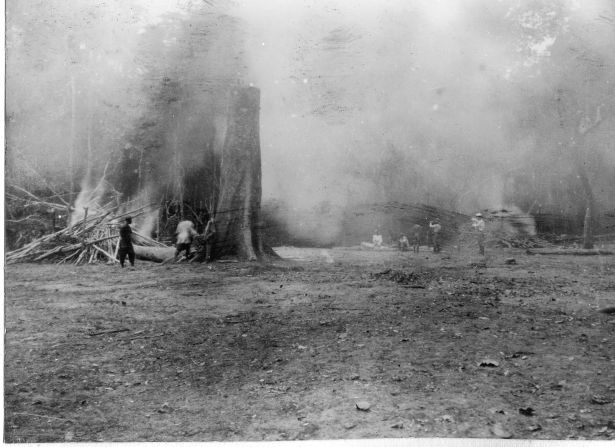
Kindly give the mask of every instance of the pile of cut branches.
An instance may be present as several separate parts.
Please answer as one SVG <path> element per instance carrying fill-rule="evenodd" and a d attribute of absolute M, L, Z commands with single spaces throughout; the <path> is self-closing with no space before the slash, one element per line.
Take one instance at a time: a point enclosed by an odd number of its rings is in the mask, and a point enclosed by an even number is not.
<path fill-rule="evenodd" d="M 522 248 L 526 249 L 533 248 L 544 248 L 553 247 L 554 244 L 544 239 L 537 236 L 501 234 L 494 234 L 492 241 L 493 245 L 502 247 L 513 248 Z"/>
<path fill-rule="evenodd" d="M 134 217 L 144 213 L 147 206 L 125 212 L 120 212 L 115 208 L 104 208 L 89 217 L 86 213 L 83 219 L 64 229 L 41 237 L 20 248 L 6 254 L 6 264 L 43 261 L 47 262 L 80 264 L 101 262 L 115 263 L 119 246 L 119 236 L 118 227 L 122 219 L 129 215 Z M 133 241 L 145 246 L 166 246 L 133 230 Z"/>

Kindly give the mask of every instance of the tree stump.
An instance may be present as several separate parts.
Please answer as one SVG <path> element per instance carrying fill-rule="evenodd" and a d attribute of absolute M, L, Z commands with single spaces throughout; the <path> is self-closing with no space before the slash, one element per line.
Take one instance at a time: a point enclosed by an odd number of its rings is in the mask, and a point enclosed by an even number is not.
<path fill-rule="evenodd" d="M 593 224 L 592 220 L 593 218 L 591 210 L 592 206 L 587 206 L 586 212 L 584 220 L 583 239 L 583 249 L 594 249 L 593 236 L 593 227 L 592 229 Z"/>
<path fill-rule="evenodd" d="M 258 88 L 249 87 L 235 89 L 232 93 L 226 136 L 222 151 L 220 174 L 220 192 L 215 214 L 216 222 L 216 232 L 212 255 L 213 259 L 231 255 L 246 260 L 256 260 L 266 256 L 276 256 L 273 250 L 265 246 L 262 239 L 261 206 L 261 163 L 259 126 L 260 92 Z"/>

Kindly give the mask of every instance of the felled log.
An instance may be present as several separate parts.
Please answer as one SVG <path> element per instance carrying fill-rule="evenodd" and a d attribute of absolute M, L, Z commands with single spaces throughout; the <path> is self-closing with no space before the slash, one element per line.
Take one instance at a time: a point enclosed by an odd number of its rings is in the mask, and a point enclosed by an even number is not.
<path fill-rule="evenodd" d="M 174 257 L 175 253 L 175 247 L 159 247 L 145 246 L 133 244 L 135 255 L 138 259 L 146 260 L 160 263 L 168 260 Z"/>
<path fill-rule="evenodd" d="M 525 250 L 527 254 L 554 255 L 566 255 L 581 256 L 604 255 L 612 255 L 615 253 L 612 251 L 605 250 L 599 249 L 563 249 L 559 250 L 545 249 L 535 249 L 529 250 Z"/>

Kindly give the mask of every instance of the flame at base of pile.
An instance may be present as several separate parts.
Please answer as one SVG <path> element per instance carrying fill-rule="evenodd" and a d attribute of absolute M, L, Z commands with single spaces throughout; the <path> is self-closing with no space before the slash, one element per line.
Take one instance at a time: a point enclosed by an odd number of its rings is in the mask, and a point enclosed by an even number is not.
<path fill-rule="evenodd" d="M 119 207 L 110 205 L 97 207 L 94 213 L 82 214 L 80 220 L 75 219 L 73 224 L 61 230 L 41 237 L 18 249 L 6 254 L 6 263 L 50 261 L 58 263 L 84 264 L 102 262 L 117 263 L 117 253 L 119 245 L 119 235 L 117 229 L 123 219 L 127 216 L 137 217 L 151 215 L 151 205 L 147 205 L 136 208 L 129 209 L 127 203 Z M 167 247 L 138 231 L 133 231 L 134 241 L 140 245 L 158 247 Z"/>

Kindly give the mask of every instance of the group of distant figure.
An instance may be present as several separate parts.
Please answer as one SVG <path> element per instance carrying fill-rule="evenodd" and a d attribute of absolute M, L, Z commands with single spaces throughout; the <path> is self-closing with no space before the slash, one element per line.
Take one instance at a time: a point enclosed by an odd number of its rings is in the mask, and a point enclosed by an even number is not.
<path fill-rule="evenodd" d="M 418 253 L 420 245 L 422 228 L 421 225 L 414 224 L 411 231 L 412 249 L 414 253 Z M 410 248 L 410 241 L 405 234 L 401 234 L 398 243 L 398 247 L 400 251 L 408 251 Z"/>
<path fill-rule="evenodd" d="M 185 258 L 190 259 L 193 255 L 191 248 L 195 238 L 199 235 L 193 222 L 189 220 L 185 220 L 178 223 L 175 233 L 176 240 L 174 260 L 177 260 L 182 252 L 185 252 Z M 118 258 L 122 269 L 127 258 L 131 266 L 134 267 L 135 259 L 135 253 L 132 238 L 133 233 L 131 228 L 132 218 L 128 215 L 119 229 L 120 240 L 118 250 Z M 411 241 L 406 234 L 401 234 L 398 240 L 398 249 L 403 252 L 412 249 L 414 253 L 419 253 L 423 227 L 418 224 L 414 224 L 411 230 Z M 472 219 L 472 226 L 477 237 L 479 253 L 484 256 L 485 250 L 485 223 L 482 213 L 477 213 Z M 208 220 L 203 236 L 205 243 L 205 262 L 211 262 L 212 248 L 216 231 L 214 217 Z M 441 249 L 441 241 L 442 225 L 438 217 L 428 223 L 434 253 L 439 253 Z M 372 242 L 373 248 L 383 248 L 383 238 L 378 229 L 373 233 Z"/>
<path fill-rule="evenodd" d="M 419 251 L 423 227 L 418 224 L 414 224 L 410 233 L 411 239 L 405 234 L 400 234 L 398 241 L 398 249 L 401 251 L 408 251 L 411 247 L 414 253 L 418 253 Z M 471 224 L 477 238 L 479 252 L 480 256 L 485 254 L 485 222 L 482 213 L 477 213 L 472 217 Z M 429 222 L 429 229 L 434 253 L 439 253 L 441 250 L 441 241 L 442 225 L 439 218 L 436 218 Z M 382 247 L 383 239 L 379 230 L 376 230 L 372 238 L 372 243 L 375 249 Z"/>
<path fill-rule="evenodd" d="M 175 233 L 176 240 L 174 260 L 177 260 L 182 252 L 185 252 L 185 258 L 190 259 L 193 255 L 191 251 L 192 244 L 194 240 L 199 234 L 196 230 L 193 222 L 189 220 L 185 220 L 178 223 Z M 133 243 L 133 234 L 131 226 L 132 222 L 132 217 L 128 216 L 124 220 L 119 229 L 119 238 L 118 257 L 121 267 L 124 268 L 127 257 L 131 267 L 134 267 L 135 259 L 135 253 Z M 216 231 L 215 226 L 215 220 L 212 216 L 208 221 L 204 231 L 203 236 L 205 243 L 205 262 L 211 261 L 213 243 Z"/>

